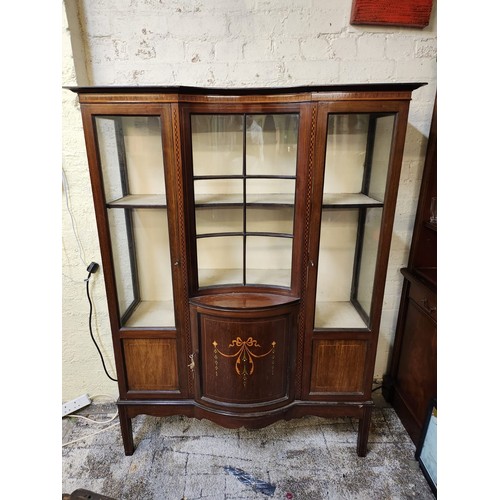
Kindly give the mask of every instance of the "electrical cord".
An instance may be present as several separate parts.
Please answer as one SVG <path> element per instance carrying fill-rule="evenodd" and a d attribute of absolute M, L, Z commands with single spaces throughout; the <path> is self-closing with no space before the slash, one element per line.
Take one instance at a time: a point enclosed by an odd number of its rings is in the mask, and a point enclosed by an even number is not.
<path fill-rule="evenodd" d="M 62 444 L 63 447 L 70 445 L 88 438 L 98 434 L 106 431 L 120 424 L 117 422 L 115 423 L 110 426 L 100 430 L 93 433 L 74 440 Z"/>
<path fill-rule="evenodd" d="M 92 302 L 89 289 L 89 284 L 91 275 L 96 271 L 98 266 L 96 263 L 93 262 L 88 266 L 87 271 L 89 271 L 88 276 L 85 280 L 86 282 L 86 291 L 90 309 L 89 314 L 89 329 L 90 335 L 95 346 L 100 356 L 103 367 L 105 372 L 109 379 L 113 381 L 117 382 L 117 379 L 112 377 L 109 373 L 106 367 L 104 359 L 100 349 L 94 337 L 92 329 L 92 313 L 93 309 Z"/>
<path fill-rule="evenodd" d="M 65 417 L 82 419 L 83 420 L 98 424 L 106 424 L 111 422 L 118 416 L 118 412 L 117 410 L 113 417 L 104 421 L 96 420 L 91 419 L 82 415 L 74 415 L 70 414 L 65 416 Z M 111 396 L 106 394 L 101 394 L 103 395 L 95 395 L 90 397 L 91 401 L 96 398 L 100 396 L 105 396 L 111 398 L 113 402 L 114 400 L 115 399 Z"/>
<path fill-rule="evenodd" d="M 67 179 L 64 169 L 62 169 L 62 178 L 64 194 L 65 194 L 66 205 L 70 218 L 73 232 L 78 246 L 79 254 L 80 259 L 85 266 L 85 252 L 82 244 L 76 227 L 76 223 L 71 206 L 69 185 Z"/>
<path fill-rule="evenodd" d="M 104 421 L 94 420 L 89 418 L 82 415 L 66 415 L 66 417 L 71 418 L 75 418 L 91 422 L 91 423 L 100 424 L 106 424 L 111 422 L 118 416 L 118 412 L 116 412 L 114 416 L 111 418 Z"/>
<path fill-rule="evenodd" d="M 93 433 L 68 442 L 62 444 L 62 447 L 64 447 L 86 439 L 93 436 L 108 430 L 120 424 L 117 422 L 109 426 Z M 65 417 L 75 418 L 79 418 L 83 420 L 98 424 L 105 424 L 109 423 L 115 419 L 118 415 L 118 410 L 111 419 L 103 421 L 97 421 L 81 415 L 66 415 Z M 114 400 L 111 395 L 95 395 L 90 397 L 91 401 L 92 400 L 99 396 L 105 396 L 109 397 Z"/>

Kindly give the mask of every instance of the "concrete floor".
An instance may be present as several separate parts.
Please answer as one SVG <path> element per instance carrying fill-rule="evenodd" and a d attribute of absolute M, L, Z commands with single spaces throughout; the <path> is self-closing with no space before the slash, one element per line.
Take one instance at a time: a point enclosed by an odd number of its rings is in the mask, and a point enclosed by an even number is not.
<path fill-rule="evenodd" d="M 117 500 L 247 500 L 271 498 L 301 500 L 343 499 L 358 500 L 435 499 L 414 457 L 415 448 L 393 409 L 387 405 L 376 390 L 374 394 L 375 403 L 367 457 L 359 458 L 356 454 L 357 421 L 347 418 L 331 420 L 309 417 L 287 422 L 279 422 L 261 430 L 225 429 L 207 421 L 179 417 L 159 418 L 140 416 L 133 420 L 136 450 L 133 456 L 124 456 L 119 425 L 115 425 L 104 432 L 90 436 L 100 429 L 118 423 L 117 419 L 104 426 L 73 418 L 63 418 L 63 444 L 89 436 L 62 448 L 62 493 L 68 495 L 81 488 Z M 105 421 L 115 414 L 115 406 L 110 404 L 93 404 L 78 413 Z"/>

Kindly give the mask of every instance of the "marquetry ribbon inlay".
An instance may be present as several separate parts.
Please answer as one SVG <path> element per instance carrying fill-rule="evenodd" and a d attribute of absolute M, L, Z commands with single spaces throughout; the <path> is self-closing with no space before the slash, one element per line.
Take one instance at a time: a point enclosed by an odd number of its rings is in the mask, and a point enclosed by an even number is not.
<path fill-rule="evenodd" d="M 271 342 L 271 349 L 267 352 L 263 354 L 259 354 L 255 352 L 256 348 L 261 348 L 257 340 L 252 337 L 248 337 L 245 341 L 238 337 L 232 340 L 228 347 L 230 349 L 236 349 L 236 352 L 227 354 L 218 349 L 218 344 L 215 340 L 212 344 L 214 348 L 215 375 L 218 376 L 219 361 L 218 356 L 220 355 L 226 358 L 235 358 L 235 370 L 237 375 L 242 377 L 243 381 L 243 385 L 245 388 L 249 377 L 254 373 L 255 367 L 254 359 L 263 358 L 271 354 L 271 374 L 274 375 L 275 353 L 276 341 Z"/>

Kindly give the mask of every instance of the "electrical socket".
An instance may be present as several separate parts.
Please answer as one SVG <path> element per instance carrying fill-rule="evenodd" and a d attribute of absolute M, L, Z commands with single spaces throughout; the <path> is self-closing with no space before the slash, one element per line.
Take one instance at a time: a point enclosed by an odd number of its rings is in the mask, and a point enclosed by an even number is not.
<path fill-rule="evenodd" d="M 85 394 L 73 400 L 67 402 L 62 405 L 62 417 L 63 417 L 76 411 L 91 404 L 91 401 L 87 394 Z"/>

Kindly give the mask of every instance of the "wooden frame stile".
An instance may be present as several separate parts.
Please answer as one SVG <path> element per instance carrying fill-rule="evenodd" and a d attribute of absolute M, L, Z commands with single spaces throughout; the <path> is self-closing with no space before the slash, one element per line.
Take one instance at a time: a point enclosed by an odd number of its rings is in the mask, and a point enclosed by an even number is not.
<path fill-rule="evenodd" d="M 303 105 L 307 127 L 304 128 L 301 138 L 303 155 L 299 160 L 299 164 L 307 167 L 302 169 L 302 175 L 297 176 L 296 192 L 305 194 L 304 198 L 298 197 L 299 204 L 296 208 L 296 212 L 303 210 L 303 224 L 297 234 L 301 234 L 303 243 L 309 241 L 311 227 L 312 193 L 313 188 L 312 183 L 315 152 L 314 148 L 317 124 L 317 103 L 311 102 Z M 307 312 L 307 301 L 303 299 L 307 296 L 308 275 L 311 262 L 307 246 L 302 243 L 301 266 L 299 290 L 301 299 L 298 313 L 297 354 L 296 361 L 297 367 L 295 384 L 298 397 L 304 399 L 303 373 L 307 354 L 307 346 L 305 337 Z"/>
<path fill-rule="evenodd" d="M 186 265 L 183 259 L 184 253 L 179 245 L 183 240 L 182 229 L 184 225 L 184 215 L 179 206 L 179 184 L 178 180 L 181 174 L 181 164 L 180 149 L 176 143 L 178 139 L 176 128 L 178 124 L 176 104 L 164 105 L 162 110 L 163 132 L 163 148 L 167 202 L 167 215 L 169 227 L 172 277 L 174 303 L 178 301 L 183 302 L 186 295 L 185 279 Z M 188 375 L 185 361 L 188 356 L 188 347 L 186 340 L 188 336 L 183 333 L 189 330 L 189 324 L 181 313 L 184 309 L 183 305 L 174 307 L 176 331 L 176 338 L 179 388 L 178 397 L 188 397 Z"/>

